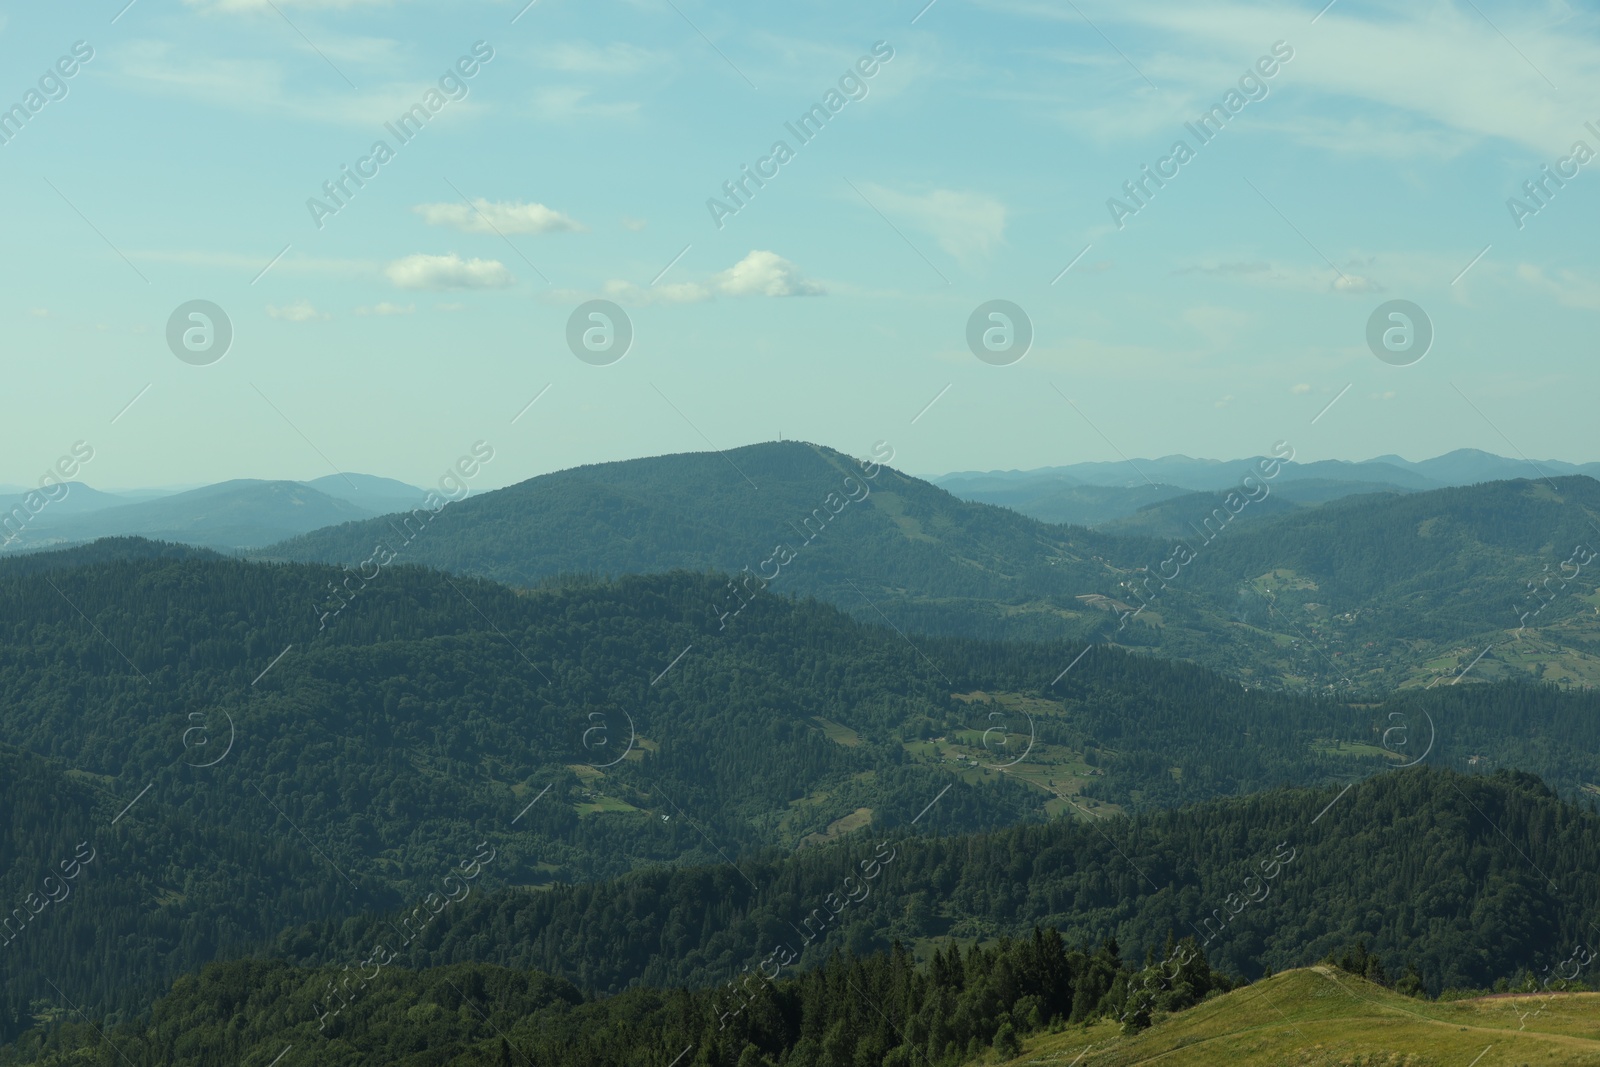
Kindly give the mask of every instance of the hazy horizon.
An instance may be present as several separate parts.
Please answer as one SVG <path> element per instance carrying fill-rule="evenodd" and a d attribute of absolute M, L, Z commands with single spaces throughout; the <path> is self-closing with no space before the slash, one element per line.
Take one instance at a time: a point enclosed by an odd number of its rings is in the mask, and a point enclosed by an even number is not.
<path fill-rule="evenodd" d="M 1136 463 L 1178 459 L 1214 464 L 1247 463 L 1266 453 L 1224 459 L 1180 453 L 1157 455 L 1136 454 L 1109 459 L 1069 459 L 1027 467 L 1013 466 L 926 471 L 910 469 L 896 461 L 888 464 L 911 476 L 930 482 L 962 474 L 1025 473 L 1086 463 Z M 415 481 L 390 473 L 351 470 L 295 477 L 229 476 L 214 481 L 161 484 L 103 485 L 83 477 L 68 480 L 108 494 L 168 493 L 175 494 L 233 481 L 292 482 L 306 484 L 338 474 L 369 476 L 403 482 L 414 488 L 425 490 L 430 479 Z M 623 462 L 676 455 L 735 450 L 779 441 L 773 439 L 733 445 L 721 450 L 691 448 L 672 452 L 590 461 L 536 473 L 502 483 L 486 478 L 474 478 L 473 494 L 503 488 L 547 474 L 599 463 Z M 1541 466 L 1562 463 L 1579 466 L 1600 460 L 1575 460 L 1562 457 L 1541 457 L 1530 460 L 1479 449 L 1489 455 L 1530 466 L 1526 478 L 1542 478 Z M 1360 459 L 1334 456 L 1312 459 L 1296 454 L 1293 464 L 1328 461 L 1356 464 L 1377 462 L 1394 453 L 1383 453 Z M 1415 459 L 1399 454 L 1400 459 L 1413 463 L 1424 463 L 1465 449 L 1453 449 Z M 0 492 L 26 493 L 35 486 L 0 481 Z M 814 444 L 844 452 L 851 451 L 820 440 L 808 442 L 785 437 L 781 443 Z M 492 468 L 492 463 L 482 468 L 486 475 Z M 867 449 L 855 450 L 864 455 Z"/>
<path fill-rule="evenodd" d="M 1600 275 L 1585 229 L 1597 192 L 1581 172 L 1600 140 L 1600 16 L 1559 5 L 1534 11 L 1504 2 L 1398 11 L 1377 2 L 1083 5 L 1059 9 L 1028 0 L 730 11 L 628 0 L 579 7 L 500 0 L 433 8 L 402 0 L 191 0 L 170 7 L 122 1 L 95 8 L 25 7 L 0 18 L 0 51 L 15 76 L 0 88 L 0 188 L 31 210 L 12 213 L 0 308 L 12 356 L 2 481 L 30 484 L 78 439 L 97 448 L 89 478 L 108 485 L 206 484 L 227 478 L 370 471 L 425 484 L 478 439 L 497 448 L 482 483 L 503 485 L 578 465 L 794 436 L 857 451 L 891 439 L 908 471 L 1024 469 L 1127 455 L 1251 455 L 1287 439 L 1306 460 L 1365 454 L 1438 455 L 1463 446 L 1511 456 L 1594 455 L 1585 382 Z M 601 298 L 625 309 L 609 357 L 576 357 L 586 303 Z M 1007 355 L 974 357 L 995 300 L 1022 309 Z M 1416 347 L 1397 357 L 1372 347 L 1388 330 Z M 195 306 L 220 308 L 224 323 L 191 318 Z M 1390 319 L 1396 300 L 1423 318 Z"/>

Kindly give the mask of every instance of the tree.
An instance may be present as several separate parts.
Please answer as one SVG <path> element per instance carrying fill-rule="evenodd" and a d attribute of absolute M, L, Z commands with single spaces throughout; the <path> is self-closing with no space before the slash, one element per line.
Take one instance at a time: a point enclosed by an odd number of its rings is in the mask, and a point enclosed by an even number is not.
<path fill-rule="evenodd" d="M 1013 1059 L 1021 1054 L 1022 1048 L 1012 1023 L 1008 1020 L 1002 1023 L 996 1033 L 993 1043 L 993 1047 L 998 1055 L 1006 1059 Z"/>

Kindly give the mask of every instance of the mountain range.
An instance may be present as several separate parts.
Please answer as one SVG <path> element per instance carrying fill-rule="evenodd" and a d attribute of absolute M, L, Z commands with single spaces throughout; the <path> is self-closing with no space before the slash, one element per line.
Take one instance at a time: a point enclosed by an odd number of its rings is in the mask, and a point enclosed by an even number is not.
<path fill-rule="evenodd" d="M 865 464 L 823 446 L 785 442 L 573 468 L 427 510 L 422 490 L 365 475 L 329 476 L 312 483 L 235 481 L 145 502 L 88 509 L 76 501 L 104 502 L 82 486 L 23 523 L 11 550 L 84 542 L 99 536 L 142 536 L 280 560 L 329 563 L 367 573 L 396 560 L 525 587 L 580 573 L 607 576 L 687 569 L 736 575 L 706 606 L 730 619 L 762 588 L 820 597 L 869 622 L 890 624 L 909 634 L 1114 644 L 1205 664 L 1256 685 L 1358 692 L 1440 684 L 1470 666 L 1473 680 L 1528 674 L 1573 686 L 1600 682 L 1600 599 L 1582 564 L 1600 533 L 1600 484 L 1583 474 L 1419 490 L 1304 474 L 1330 465 L 1283 462 L 1255 487 L 1178 492 L 1091 528 L 1037 520 L 1011 507 L 969 501 L 892 468 L 889 454 Z M 1496 457 L 1459 453 L 1414 466 L 1434 475 L 1507 466 Z M 1225 465 L 1181 459 L 1168 473 L 1219 472 Z M 1077 486 L 1067 493 L 1153 495 L 1151 490 Z"/>
<path fill-rule="evenodd" d="M 1259 686 L 1374 691 L 1446 681 L 1471 663 L 1477 679 L 1530 673 L 1569 685 L 1600 681 L 1600 597 L 1580 562 L 1600 538 L 1600 483 L 1580 475 L 1404 493 L 1356 494 L 1312 506 L 1283 504 L 1274 480 L 1257 478 L 1251 498 L 1232 490 L 1189 494 L 1151 505 L 1140 516 L 1092 529 L 1041 522 L 1008 508 L 970 502 L 886 466 L 863 478 L 857 461 L 822 446 L 789 442 L 580 467 L 455 502 L 404 537 L 392 516 L 323 528 L 263 549 L 261 557 L 362 566 L 376 554 L 525 587 L 566 574 L 612 575 L 686 568 L 741 576 L 707 610 L 731 612 L 766 586 L 826 599 L 864 620 L 888 623 L 907 633 L 1090 643 L 1104 641 L 1206 664 Z"/>
<path fill-rule="evenodd" d="M 858 1059 L 949 1067 L 1001 1057 L 1067 1027 L 1157 1030 L 1243 983 L 1323 959 L 1413 996 L 1527 980 L 1555 945 L 1585 936 L 1600 821 L 1600 595 L 1594 575 L 1600 483 L 1582 472 L 1436 488 L 1330 477 L 1273 456 L 1090 527 L 1049 522 L 902 474 L 886 446 L 866 460 L 798 441 L 585 466 L 447 503 L 404 485 L 351 475 L 311 483 L 236 481 L 142 502 L 109 503 L 83 485 L 27 517 L 24 548 L 0 560 L 0 992 L 0 1063 L 147 1062 L 550 1063 L 672 1062 L 691 1043 L 698 1067 L 841 1067 Z M 804 938 L 766 992 L 733 1011 L 724 991 L 798 933 Z M 857 1016 L 851 982 L 896 1006 L 905 1034 Z M 1179 937 L 1196 960 L 1181 984 L 1153 974 Z M 1165 982 L 1155 1011 L 1132 991 Z"/>
<path fill-rule="evenodd" d="M 227 550 L 259 547 L 309 530 L 349 520 L 410 509 L 425 499 L 425 491 L 391 479 L 352 474 L 327 476 L 307 482 L 240 479 L 141 500 L 96 490 L 79 482 L 68 482 L 46 493 L 21 491 L 0 498 L 0 516 L 10 540 L 4 547 L 12 551 L 85 542 L 104 537 L 140 536 Z"/>
<path fill-rule="evenodd" d="M 930 480 L 964 499 L 1008 507 L 1046 522 L 1098 526 L 1136 515 L 1149 506 L 1181 495 L 1229 489 L 1254 460 L 1219 461 L 1175 455 L 1152 459 L 1090 462 L 1025 470 L 950 473 Z M 1416 463 L 1391 454 L 1360 462 L 1333 460 L 1286 463 L 1273 492 L 1280 500 L 1312 505 L 1356 494 L 1415 492 L 1494 481 L 1575 476 L 1600 477 L 1600 463 L 1577 464 L 1554 460 L 1511 459 L 1472 449 L 1462 449 Z"/>

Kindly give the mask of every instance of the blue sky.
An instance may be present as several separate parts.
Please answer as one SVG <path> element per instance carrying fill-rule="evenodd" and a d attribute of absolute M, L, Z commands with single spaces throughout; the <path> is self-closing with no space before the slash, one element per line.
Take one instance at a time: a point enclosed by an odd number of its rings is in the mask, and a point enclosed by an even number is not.
<path fill-rule="evenodd" d="M 1600 19 L 1563 3 L 1297 4 L 987 0 L 716 6 L 689 0 L 433 3 L 357 0 L 98 0 L 0 15 L 0 106 L 40 104 L 0 150 L 7 215 L 0 287 L 7 383 L 2 482 L 31 484 L 80 438 L 96 449 L 80 477 L 105 488 L 364 471 L 428 484 L 480 439 L 496 448 L 478 489 L 582 463 L 798 436 L 864 455 L 878 439 L 894 442 L 897 465 L 919 474 L 1170 454 L 1253 456 L 1286 439 L 1302 458 L 1429 457 L 1458 447 L 1579 461 L 1600 459 L 1592 427 L 1600 268 L 1594 246 L 1600 163 L 1564 163 L 1580 140 L 1599 153 Z M 1365 341 L 1369 316 L 1394 298 L 1421 305 L 1437 333 L 1427 357 L 1407 367 L 1379 361 Z M 225 358 L 201 367 L 176 359 L 164 336 L 173 309 L 198 298 L 223 307 L 236 335 Z M 567 349 L 567 318 L 594 297 L 625 307 L 636 337 L 625 359 L 597 367 Z M 1036 337 L 1021 361 L 997 367 L 968 351 L 967 318 L 992 298 L 1022 306 Z M 783 139 L 793 154 L 738 212 L 715 221 L 707 202 Z M 307 202 L 384 139 L 394 153 L 337 212 L 315 220 Z M 891 49 L 808 144 L 786 129 L 869 55 Z M 1107 203 L 1147 165 L 1178 169 L 1118 226 Z M 455 69 L 423 129 L 403 144 L 386 128 Z M 1250 76 L 1222 132 L 1203 145 L 1186 126 Z M 1521 189 L 1546 165 L 1577 173 L 1532 202 Z M 94 51 L 70 78 L 48 76 L 80 41 Z M 1194 158 L 1162 164 L 1183 137 Z M 1512 196 L 1539 210 L 1513 219 Z"/>

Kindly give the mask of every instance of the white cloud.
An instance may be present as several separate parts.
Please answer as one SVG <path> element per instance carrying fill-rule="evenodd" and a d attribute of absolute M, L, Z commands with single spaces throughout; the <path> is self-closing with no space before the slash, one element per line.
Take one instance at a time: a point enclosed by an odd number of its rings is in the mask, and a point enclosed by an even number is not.
<path fill-rule="evenodd" d="M 803 277 L 796 265 L 772 252 L 755 250 L 729 269 L 715 274 L 705 283 L 690 281 L 657 284 L 643 287 L 626 280 L 608 280 L 602 289 L 606 297 L 631 306 L 698 303 L 713 299 L 718 294 L 737 297 L 754 296 L 774 298 L 825 295 L 827 287 Z M 587 294 L 569 290 L 559 290 L 547 295 L 556 303 L 566 303 L 587 299 Z"/>
<path fill-rule="evenodd" d="M 41 318 L 47 318 L 51 316 L 51 312 L 47 308 L 40 307 L 31 309 L 29 313 L 32 317 Z"/>
<path fill-rule="evenodd" d="M 1307 383 L 1300 383 L 1291 387 L 1290 392 L 1295 395 L 1304 395 L 1309 394 L 1312 390 L 1312 386 Z"/>
<path fill-rule="evenodd" d="M 307 300 L 302 299 L 292 304 L 283 306 L 267 305 L 266 310 L 270 318 L 297 323 L 329 319 L 330 315 L 319 311 Z"/>
<path fill-rule="evenodd" d="M 942 249 L 964 263 L 988 254 L 1003 240 L 1007 210 L 1001 202 L 985 194 L 942 189 L 937 189 L 921 194 L 909 194 L 865 182 L 861 189 L 873 206 L 893 218 L 909 219 L 914 226 L 933 235 Z"/>
<path fill-rule="evenodd" d="M 1440 162 L 1450 162 L 1469 150 L 1477 139 L 1470 134 L 1459 130 L 1448 129 L 1401 114 L 1384 114 L 1368 116 L 1314 116 L 1301 114 L 1286 122 L 1266 120 L 1251 125 L 1262 132 L 1293 139 L 1305 145 L 1349 157 L 1367 156 L 1391 159 L 1425 158 Z"/>
<path fill-rule="evenodd" d="M 1566 5 L 1503 6 L 1490 23 L 1472 4 L 1384 5 L 1368 10 L 1346 3 L 1335 6 L 1304 32 L 1281 30 L 1296 54 L 1269 83 L 1273 95 L 1249 108 L 1277 108 L 1280 103 L 1349 117 L 1362 102 L 1382 108 L 1370 118 L 1300 121 L 1300 115 L 1275 114 L 1276 129 L 1309 143 L 1355 157 L 1374 154 L 1451 156 L 1490 137 L 1526 147 L 1542 158 L 1563 152 L 1581 132 L 1582 120 L 1556 98 L 1551 81 L 1569 101 L 1600 97 L 1600 46 Z M 1162 89 L 1150 91 L 1124 63 L 1120 80 L 1135 86 L 1143 108 L 1116 110 L 1111 100 L 1093 109 L 1097 133 L 1109 139 L 1149 135 L 1175 95 L 1184 101 L 1182 112 L 1213 103 L 1232 87 L 1253 57 L 1268 52 L 1276 27 L 1303 23 L 1304 6 L 1285 2 L 1193 3 L 1189 0 L 1150 0 L 1135 4 L 1084 0 L 1082 10 L 1039 0 L 984 0 L 987 6 L 1081 26 L 1083 17 L 1128 48 L 1129 58 Z M 1291 89 L 1299 99 L 1278 101 L 1278 92 Z M 1096 39 L 1084 47 L 1104 50 Z"/>
<path fill-rule="evenodd" d="M 773 297 L 807 296 L 822 295 L 827 291 L 822 285 L 803 278 L 795 265 L 770 251 L 754 250 L 732 268 L 717 275 L 713 281 L 723 294 L 735 296 L 755 295 Z"/>
<path fill-rule="evenodd" d="M 434 289 L 438 290 L 506 288 L 516 281 L 507 268 L 497 260 L 472 259 L 464 260 L 456 253 L 443 256 L 415 254 L 393 262 L 385 268 L 385 274 L 397 287 L 409 289 Z"/>
<path fill-rule="evenodd" d="M 536 234 L 554 232 L 584 232 L 587 228 L 569 216 L 538 203 L 518 202 L 493 202 L 480 198 L 470 205 L 458 202 L 419 204 L 412 210 L 421 215 L 427 224 L 450 226 L 467 233 Z"/>
<path fill-rule="evenodd" d="M 648 225 L 647 221 L 628 217 L 624 217 L 621 221 L 624 228 L 632 232 L 642 232 Z"/>
<path fill-rule="evenodd" d="M 389 301 L 384 301 L 372 306 L 364 306 L 356 308 L 356 314 L 360 316 L 390 316 L 409 315 L 415 313 L 415 304 L 400 305 Z"/>

